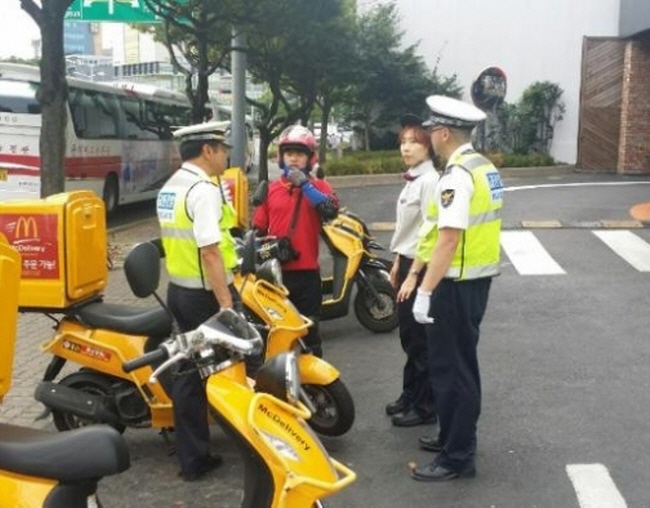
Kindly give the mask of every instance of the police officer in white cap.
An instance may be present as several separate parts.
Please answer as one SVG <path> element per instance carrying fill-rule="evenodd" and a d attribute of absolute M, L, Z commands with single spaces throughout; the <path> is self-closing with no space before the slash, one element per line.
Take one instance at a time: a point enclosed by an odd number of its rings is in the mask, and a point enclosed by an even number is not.
<path fill-rule="evenodd" d="M 169 279 L 167 302 L 181 332 L 193 330 L 221 309 L 232 308 L 237 293 L 230 284 L 232 279 L 231 271 L 238 264 L 235 243 L 229 231 L 234 224 L 234 211 L 226 199 L 222 187 L 212 182 L 211 177 L 219 177 L 227 167 L 230 145 L 227 133 L 229 122 L 210 122 L 181 128 L 174 132 L 174 137 L 180 141 L 180 153 L 183 163 L 158 193 L 157 210 Z M 176 449 L 181 468 L 179 475 L 186 481 L 194 481 L 221 463 L 221 457 L 210 455 L 207 403 L 204 387 L 199 375 L 189 361 L 180 367 L 173 384 L 172 395 L 174 410 Z"/>
<path fill-rule="evenodd" d="M 477 351 L 480 324 L 486 308 L 492 278 L 499 273 L 502 194 L 503 188 L 499 172 L 489 160 L 475 151 L 471 143 L 471 134 L 474 127 L 487 117 L 482 111 L 472 105 L 447 97 L 434 95 L 426 99 L 432 115 L 423 125 L 429 130 L 433 148 L 445 163 L 445 170 L 439 182 L 434 199 L 429 205 L 427 219 L 421 231 L 416 255 L 427 267 L 413 306 L 415 320 L 425 324 L 432 389 L 439 422 L 438 436 L 423 436 L 419 441 L 421 448 L 439 453 L 431 463 L 416 467 L 412 473 L 414 479 L 422 481 L 443 481 L 475 475 L 476 430 L 481 407 L 481 387 Z"/>

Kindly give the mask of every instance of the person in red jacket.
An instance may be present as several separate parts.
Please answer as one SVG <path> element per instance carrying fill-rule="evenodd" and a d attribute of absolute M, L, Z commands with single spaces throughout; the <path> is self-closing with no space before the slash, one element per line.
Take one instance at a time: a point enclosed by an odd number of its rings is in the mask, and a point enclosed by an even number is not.
<path fill-rule="evenodd" d="M 322 347 L 318 327 L 322 297 L 319 261 L 319 237 L 322 222 L 334 218 L 338 212 L 338 200 L 327 180 L 312 178 L 310 172 L 317 162 L 316 141 L 314 136 L 305 126 L 293 125 L 284 130 L 279 137 L 278 158 L 282 176 L 270 183 L 266 200 L 255 209 L 252 226 L 262 234 L 288 238 L 295 255 L 282 264 L 283 281 L 289 292 L 289 297 L 300 313 L 311 319 L 314 323 L 304 340 L 306 344 L 316 356 L 322 356 Z"/>

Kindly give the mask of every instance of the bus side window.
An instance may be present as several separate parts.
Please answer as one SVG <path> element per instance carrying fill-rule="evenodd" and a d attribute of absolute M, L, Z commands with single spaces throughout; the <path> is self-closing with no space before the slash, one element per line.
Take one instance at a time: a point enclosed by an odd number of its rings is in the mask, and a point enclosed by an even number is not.
<path fill-rule="evenodd" d="M 117 102 L 116 97 L 110 94 L 98 92 L 91 90 L 86 90 L 76 89 L 74 96 L 70 95 L 70 106 L 76 133 L 79 138 L 84 139 L 116 139 L 118 135 L 117 125 L 119 120 L 118 115 L 118 110 L 119 106 Z"/>
<path fill-rule="evenodd" d="M 145 112 L 144 116 L 145 122 L 144 128 L 161 140 L 167 140 L 172 139 L 172 134 L 171 125 L 169 121 L 168 106 L 163 104 L 155 103 L 151 101 L 145 101 Z"/>
<path fill-rule="evenodd" d="M 156 140 L 160 139 L 158 133 L 152 131 L 147 120 L 147 111 L 145 101 L 136 98 L 120 97 L 119 99 L 124 116 L 124 132 L 121 137 L 130 140 Z"/>
<path fill-rule="evenodd" d="M 70 113 L 75 133 L 78 138 L 85 138 L 86 125 L 85 116 L 85 110 L 83 106 L 83 91 L 75 88 L 71 88 L 69 94 L 68 102 L 69 102 Z"/>
<path fill-rule="evenodd" d="M 36 93 L 38 89 L 38 85 L 34 83 L 10 80 L 4 80 L 0 75 L 0 112 L 4 112 L 20 114 L 41 114 L 40 104 L 36 101 Z"/>

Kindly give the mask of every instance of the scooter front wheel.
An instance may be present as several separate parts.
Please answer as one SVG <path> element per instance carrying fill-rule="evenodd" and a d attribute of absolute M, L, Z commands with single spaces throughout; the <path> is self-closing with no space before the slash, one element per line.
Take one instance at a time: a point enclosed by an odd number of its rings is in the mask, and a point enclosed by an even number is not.
<path fill-rule="evenodd" d="M 395 329 L 398 325 L 398 314 L 397 305 L 395 297 L 395 291 L 388 279 L 383 277 L 377 273 L 369 273 L 367 283 L 371 285 L 376 293 L 376 295 L 369 289 L 358 284 L 358 290 L 354 302 L 354 308 L 356 317 L 363 326 L 369 330 L 376 333 L 389 332 Z"/>
<path fill-rule="evenodd" d="M 314 431 L 320 434 L 328 436 L 339 436 L 345 434 L 351 427 L 355 418 L 355 409 L 352 397 L 344 383 L 339 378 L 328 385 L 307 384 L 303 385 L 304 390 L 309 398 L 316 411 L 307 422 Z"/>

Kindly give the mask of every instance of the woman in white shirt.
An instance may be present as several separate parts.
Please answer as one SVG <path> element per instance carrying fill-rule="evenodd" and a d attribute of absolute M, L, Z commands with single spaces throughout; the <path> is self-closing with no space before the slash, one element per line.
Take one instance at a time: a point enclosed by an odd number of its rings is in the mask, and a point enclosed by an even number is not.
<path fill-rule="evenodd" d="M 405 427 L 436 422 L 429 378 L 424 326 L 415 321 L 412 310 L 415 295 L 414 290 L 419 284 L 425 268 L 423 263 L 415 259 L 418 231 L 426 215 L 427 206 L 433 198 L 439 177 L 432 161 L 433 157 L 430 136 L 422 126 L 422 119 L 414 115 L 404 115 L 401 120 L 402 129 L 399 135 L 400 151 L 407 170 L 404 175 L 406 182 L 399 196 L 396 209 L 396 225 L 389 249 L 396 254 L 390 276 L 391 283 L 398 292 L 399 333 L 402 347 L 406 355 L 406 361 L 403 371 L 402 392 L 398 399 L 386 405 L 386 413 L 392 416 L 392 425 Z"/>

